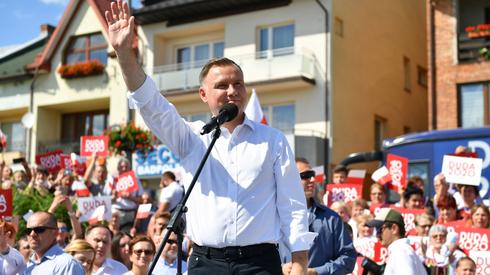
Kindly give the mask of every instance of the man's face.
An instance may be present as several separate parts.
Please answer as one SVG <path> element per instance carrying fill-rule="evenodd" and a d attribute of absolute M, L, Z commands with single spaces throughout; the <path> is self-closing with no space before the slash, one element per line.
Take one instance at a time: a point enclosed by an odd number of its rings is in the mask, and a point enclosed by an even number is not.
<path fill-rule="evenodd" d="M 394 230 L 397 225 L 393 224 L 390 226 L 387 224 L 383 224 L 381 228 L 377 231 L 377 236 L 379 240 L 384 247 L 388 247 L 392 242 L 396 240 L 396 236 Z"/>
<path fill-rule="evenodd" d="M 423 197 L 419 194 L 412 194 L 409 199 L 406 203 L 406 208 L 409 209 L 422 209 L 424 208 Z"/>
<path fill-rule="evenodd" d="M 55 243 L 57 235 L 58 229 L 55 224 L 53 225 L 49 224 L 49 215 L 42 213 L 35 213 L 28 219 L 26 227 L 27 231 L 31 231 L 28 235 L 29 247 L 39 255 L 42 255 Z"/>
<path fill-rule="evenodd" d="M 177 236 L 173 233 L 171 233 L 171 234 L 168 241 L 165 245 L 162 255 L 164 258 L 165 259 L 171 262 L 173 262 L 177 257 L 177 247 L 178 249 L 177 242 Z"/>
<path fill-rule="evenodd" d="M 106 175 L 106 169 L 102 166 L 97 166 L 95 170 L 95 176 L 96 180 L 100 183 L 103 183 L 105 181 Z"/>
<path fill-rule="evenodd" d="M 334 184 L 338 184 L 343 183 L 346 181 L 346 173 L 344 172 L 334 172 L 333 177 L 332 175 L 332 180 Z"/>
<path fill-rule="evenodd" d="M 313 176 L 308 178 L 301 178 L 301 182 L 304 189 L 305 196 L 307 200 L 308 200 L 314 197 L 314 192 L 315 188 L 314 184 L 314 180 Z M 296 164 L 297 168 L 300 173 L 311 170 L 311 166 L 307 164 L 302 162 L 296 162 Z"/>
<path fill-rule="evenodd" d="M 154 229 L 156 234 L 161 235 L 164 229 L 167 227 L 169 220 L 165 218 L 160 217 L 155 220 L 155 227 Z"/>
<path fill-rule="evenodd" d="M 238 117 L 242 116 L 246 103 L 246 89 L 244 83 L 243 74 L 235 65 L 228 65 L 224 66 L 212 66 L 207 75 L 204 79 L 199 91 L 200 96 L 203 102 L 207 103 L 213 115 L 217 115 L 222 106 L 227 103 L 231 103 L 236 104 L 239 110 Z"/>
<path fill-rule="evenodd" d="M 111 243 L 111 239 L 110 234 L 106 228 L 100 227 L 92 229 L 86 237 L 86 240 L 96 251 L 95 263 L 102 263 L 105 259 L 110 249 Z"/>
<path fill-rule="evenodd" d="M 472 202 L 476 199 L 477 195 L 473 186 L 465 186 L 463 185 L 460 189 L 463 196 L 464 201 L 467 202 Z"/>
<path fill-rule="evenodd" d="M 459 264 L 459 265 L 456 269 L 455 275 L 475 275 L 476 273 L 476 267 L 474 263 L 469 260 L 462 260 Z"/>
<path fill-rule="evenodd" d="M 386 196 L 383 190 L 381 190 L 378 188 L 373 188 L 373 189 L 370 193 L 370 198 L 372 203 L 377 204 L 381 204 L 385 203 L 386 197 Z"/>
<path fill-rule="evenodd" d="M 430 220 L 425 219 L 421 219 L 416 226 L 417 236 L 428 236 L 428 235 L 430 228 L 432 225 L 430 221 Z"/>
<path fill-rule="evenodd" d="M 56 239 L 59 246 L 64 247 L 67 243 L 69 240 L 70 234 L 67 225 L 63 222 L 59 222 L 58 220 L 57 224 L 58 230 L 58 234 Z"/>

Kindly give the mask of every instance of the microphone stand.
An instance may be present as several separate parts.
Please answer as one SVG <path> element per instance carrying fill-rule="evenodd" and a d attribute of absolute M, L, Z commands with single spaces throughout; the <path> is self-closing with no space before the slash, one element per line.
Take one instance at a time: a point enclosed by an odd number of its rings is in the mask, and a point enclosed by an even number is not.
<path fill-rule="evenodd" d="M 182 275 L 182 250 L 183 234 L 185 226 L 185 222 L 182 218 L 183 213 L 187 211 L 187 207 L 185 205 L 189 197 L 207 159 L 208 159 L 209 155 L 221 133 L 220 125 L 223 123 L 217 123 L 215 130 L 213 133 L 212 140 L 200 163 L 190 184 L 188 189 L 185 193 L 184 197 L 176 207 L 174 211 L 171 219 L 168 224 L 165 236 L 160 244 L 158 249 L 146 274 L 147 275 L 151 275 L 158 261 L 169 238 L 171 233 L 174 232 L 177 236 L 178 252 L 177 261 L 177 271 L 176 275 Z"/>

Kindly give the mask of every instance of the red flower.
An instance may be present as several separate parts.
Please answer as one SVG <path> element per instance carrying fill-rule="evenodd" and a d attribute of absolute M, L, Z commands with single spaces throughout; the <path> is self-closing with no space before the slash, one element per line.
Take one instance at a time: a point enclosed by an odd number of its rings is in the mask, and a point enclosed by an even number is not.
<path fill-rule="evenodd" d="M 120 147 L 122 144 L 123 143 L 119 140 L 118 139 L 115 143 L 115 147 Z"/>

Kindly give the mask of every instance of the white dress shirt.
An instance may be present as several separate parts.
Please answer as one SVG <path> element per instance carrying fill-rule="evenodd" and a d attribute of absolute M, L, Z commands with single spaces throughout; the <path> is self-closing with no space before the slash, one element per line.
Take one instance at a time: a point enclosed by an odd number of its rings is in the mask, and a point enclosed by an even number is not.
<path fill-rule="evenodd" d="M 187 231 L 193 242 L 199 245 L 212 247 L 243 246 L 262 243 L 278 243 L 282 237 L 292 251 L 307 250 L 316 235 L 308 232 L 306 209 L 306 202 L 293 154 L 284 135 L 277 130 L 245 118 L 244 122 L 231 133 L 222 126 L 222 135 L 217 141 L 187 202 Z M 199 135 L 203 122 L 186 123 L 180 116 L 174 106 L 161 96 L 151 78 L 147 77 L 143 85 L 133 93 L 128 93 L 130 105 L 138 107 L 146 124 L 158 138 L 180 157 L 185 172 L 182 181 L 187 191 L 193 175 L 212 139 L 211 134 Z"/>
<path fill-rule="evenodd" d="M 93 271 L 91 275 L 120 275 L 127 272 L 128 271 L 127 267 L 118 261 L 108 258 L 107 257 L 103 264 L 97 271 Z"/>
<path fill-rule="evenodd" d="M 184 192 L 182 186 L 178 183 L 174 181 L 167 186 L 162 189 L 160 195 L 159 200 L 160 204 L 165 202 L 169 203 L 169 210 L 173 210 L 181 200 L 183 198 Z"/>
<path fill-rule="evenodd" d="M 0 274 L 7 275 L 12 275 L 20 273 L 26 268 L 26 263 L 25 265 L 24 259 L 22 255 L 19 251 L 12 247 L 9 247 L 9 251 L 5 255 L 1 254 L 0 255 Z"/>
<path fill-rule="evenodd" d="M 419 258 L 414 251 L 414 249 L 410 246 L 407 238 L 403 238 L 395 241 L 388 246 L 388 257 L 384 274 L 387 275 L 423 275 L 427 274 L 422 262 L 421 262 Z"/>

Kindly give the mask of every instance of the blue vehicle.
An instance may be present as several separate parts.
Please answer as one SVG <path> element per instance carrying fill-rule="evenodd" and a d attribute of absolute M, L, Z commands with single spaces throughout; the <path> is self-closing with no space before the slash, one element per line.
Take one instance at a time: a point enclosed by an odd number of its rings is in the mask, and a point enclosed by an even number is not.
<path fill-rule="evenodd" d="M 482 174 L 479 188 L 481 197 L 486 205 L 489 205 L 490 199 L 489 185 L 490 173 L 490 128 L 478 128 L 442 130 L 430 131 L 404 135 L 399 137 L 387 139 L 383 143 L 383 151 L 360 153 L 353 153 L 340 163 L 345 166 L 355 163 L 359 163 L 371 161 L 385 161 L 386 155 L 390 153 L 405 157 L 409 159 L 409 164 L 407 176 L 409 177 L 417 175 L 423 178 L 425 182 L 425 190 L 432 196 L 434 192 L 433 180 L 434 176 L 441 172 L 443 156 L 447 154 L 453 154 L 456 148 L 461 145 L 465 146 L 478 155 L 483 161 Z"/>

